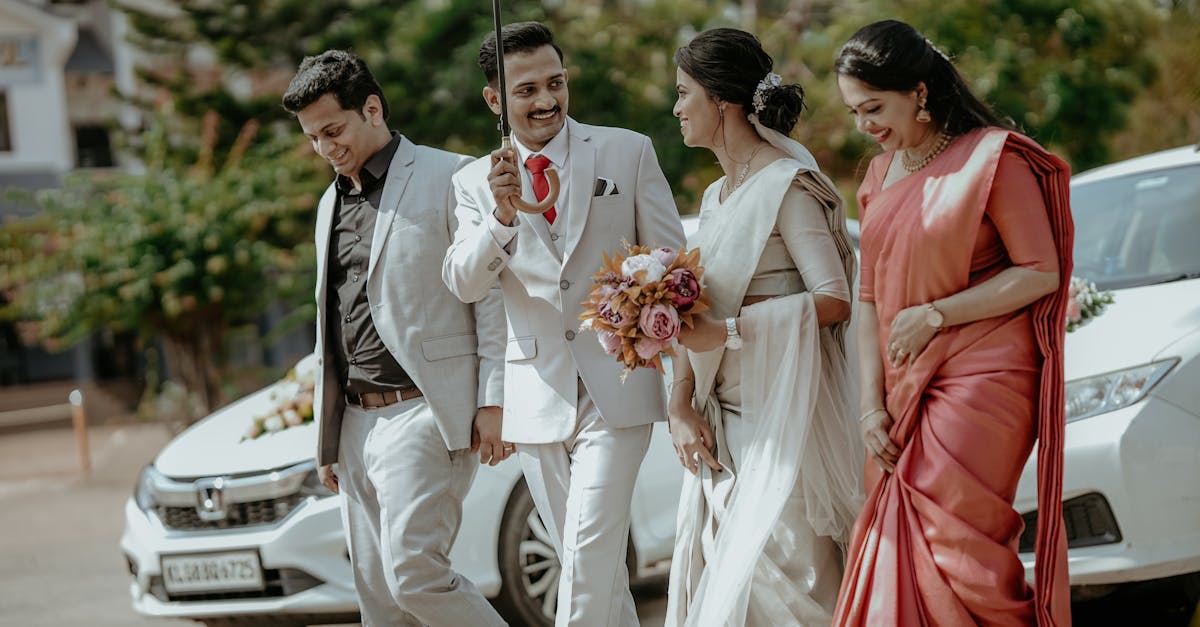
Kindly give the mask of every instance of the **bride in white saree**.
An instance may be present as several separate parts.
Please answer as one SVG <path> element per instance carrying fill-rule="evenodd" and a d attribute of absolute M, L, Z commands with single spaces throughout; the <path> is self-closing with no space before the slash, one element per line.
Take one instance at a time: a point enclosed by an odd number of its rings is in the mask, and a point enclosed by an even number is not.
<path fill-rule="evenodd" d="M 727 175 L 705 190 L 699 228 L 688 247 L 699 247 L 712 311 L 679 337 L 684 350 L 674 360 L 669 417 L 673 444 L 687 470 L 679 506 L 676 543 L 668 593 L 667 626 L 830 625 L 843 570 L 843 547 L 861 505 L 863 452 L 853 414 L 855 391 L 851 386 L 845 347 L 856 261 L 847 235 L 845 210 L 840 194 L 803 146 L 787 137 L 804 105 L 801 87 L 783 84 L 755 36 L 732 28 L 705 31 L 676 53 L 678 102 L 675 107 L 685 144 L 712 149 Z"/>

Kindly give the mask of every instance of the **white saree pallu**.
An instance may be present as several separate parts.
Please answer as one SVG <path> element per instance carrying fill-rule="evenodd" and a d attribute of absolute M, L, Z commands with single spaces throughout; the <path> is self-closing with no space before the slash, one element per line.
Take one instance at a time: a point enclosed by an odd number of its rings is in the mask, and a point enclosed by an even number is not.
<path fill-rule="evenodd" d="M 702 204 L 701 228 L 688 246 L 701 248 L 705 285 L 716 318 L 741 315 L 743 350 L 688 353 L 696 376 L 695 407 L 715 431 L 717 459 L 726 470 L 714 473 L 703 463 L 697 476 L 685 474 L 680 502 L 665 624 L 670 626 L 829 625 L 842 570 L 841 551 L 863 500 L 861 476 L 863 453 L 851 408 L 854 400 L 844 346 L 845 323 L 820 330 L 812 295 L 806 292 L 773 298 L 745 307 L 740 307 L 763 249 L 775 225 L 784 194 L 793 183 L 811 193 L 823 205 L 850 283 L 856 266 L 845 232 L 845 215 L 839 195 L 803 147 L 773 131 L 758 126 L 761 135 L 793 156 L 763 168 L 723 204 L 716 202 L 720 180 L 709 189 Z M 740 397 L 740 416 L 730 410 L 731 398 L 718 398 L 718 371 L 727 379 L 740 376 L 740 389 L 727 395 Z"/>

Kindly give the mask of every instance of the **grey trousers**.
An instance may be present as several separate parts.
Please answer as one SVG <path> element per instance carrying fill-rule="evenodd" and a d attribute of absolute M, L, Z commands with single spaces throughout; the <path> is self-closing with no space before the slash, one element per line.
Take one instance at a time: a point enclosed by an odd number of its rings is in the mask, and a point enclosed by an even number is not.
<path fill-rule="evenodd" d="M 477 458 L 467 450 L 447 451 L 430 409 L 422 397 L 376 409 L 347 406 L 342 423 L 337 474 L 344 499 L 342 510 L 363 623 L 367 626 L 422 626 L 448 627 L 505 625 L 503 620 L 471 582 L 452 570 L 448 555 L 461 523 L 462 503 L 478 466 Z"/>

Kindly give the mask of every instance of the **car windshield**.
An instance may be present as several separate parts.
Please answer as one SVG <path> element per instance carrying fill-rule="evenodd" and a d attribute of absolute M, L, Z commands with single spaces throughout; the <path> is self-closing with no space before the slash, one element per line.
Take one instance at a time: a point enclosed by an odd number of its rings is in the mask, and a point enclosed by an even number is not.
<path fill-rule="evenodd" d="M 1094 281 L 1099 289 L 1116 289 L 1200 277 L 1200 166 L 1192 165 L 1100 180 L 1072 186 L 1071 199 L 1075 227 L 1074 274 Z"/>

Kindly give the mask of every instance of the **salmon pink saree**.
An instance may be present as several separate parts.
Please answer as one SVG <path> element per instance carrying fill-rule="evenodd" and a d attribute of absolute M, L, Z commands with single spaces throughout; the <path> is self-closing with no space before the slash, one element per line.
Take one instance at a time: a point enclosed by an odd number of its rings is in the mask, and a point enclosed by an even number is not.
<path fill-rule="evenodd" d="M 889 436 L 904 448 L 893 474 L 882 476 L 872 462 L 866 468 L 867 501 L 854 528 L 834 624 L 844 626 L 1070 625 L 1065 535 L 1061 515 L 1062 440 L 1064 425 L 1062 350 L 1073 233 L 1068 196 L 1069 166 L 1023 135 L 997 129 L 978 129 L 958 138 L 927 167 L 880 190 L 891 153 L 876 158 L 858 193 L 863 221 L 861 300 L 874 302 L 879 320 L 879 347 L 886 347 L 892 318 L 903 309 L 955 294 L 1014 264 L 1025 265 L 1012 243 L 1027 238 L 996 239 L 989 203 L 994 189 L 1023 190 L 1038 220 L 1010 216 L 1008 225 L 1029 223 L 1030 241 L 1042 235 L 1043 267 L 1059 270 L 1059 290 L 1018 311 L 942 330 L 910 365 L 894 369 L 881 352 L 886 408 L 895 421 Z M 1018 479 L 1036 438 L 1038 445 L 1038 517 L 1035 590 L 1027 586 L 1016 546 L 1024 524 L 1012 505 Z M 1016 156 L 1028 165 L 1024 178 L 1008 177 L 1001 165 Z M 980 244 L 990 236 L 995 240 L 990 259 L 980 260 Z"/>

